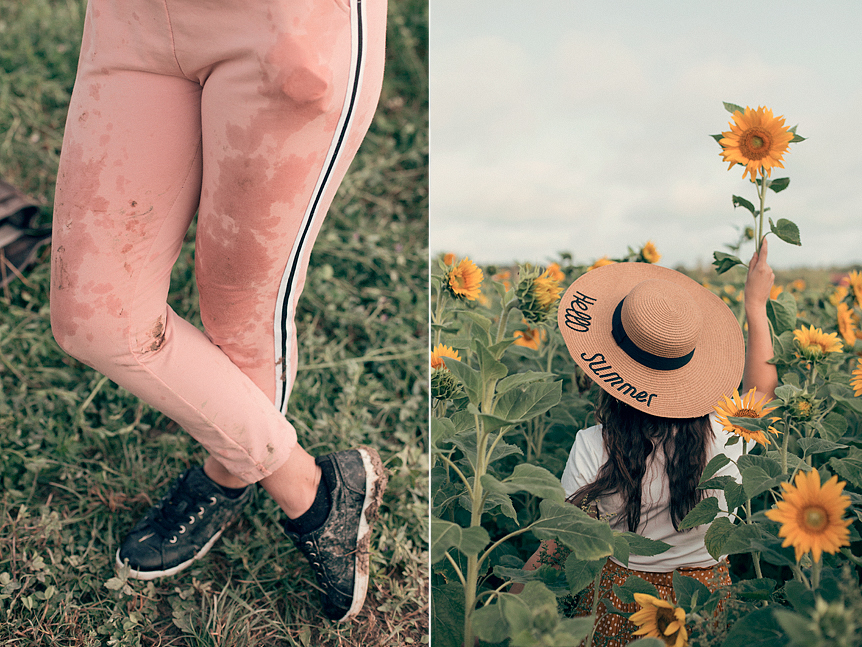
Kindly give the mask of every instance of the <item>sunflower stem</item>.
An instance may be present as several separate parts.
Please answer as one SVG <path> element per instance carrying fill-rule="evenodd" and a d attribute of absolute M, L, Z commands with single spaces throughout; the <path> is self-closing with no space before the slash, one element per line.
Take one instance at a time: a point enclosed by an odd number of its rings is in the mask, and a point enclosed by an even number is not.
<path fill-rule="evenodd" d="M 752 551 L 751 554 L 753 559 L 753 563 L 756 575 L 758 579 L 763 578 L 760 562 L 760 555 L 759 551 Z M 751 524 L 753 523 L 751 519 L 752 514 L 751 499 L 749 498 L 745 501 L 746 523 Z M 747 444 L 745 439 L 743 437 L 742 444 L 743 442 L 742 452 L 743 456 L 747 454 Z"/>
<path fill-rule="evenodd" d="M 765 201 L 767 185 L 767 180 L 761 169 L 761 180 L 760 185 L 758 188 L 758 193 L 760 205 L 760 210 L 758 226 L 757 245 L 757 253 L 759 254 L 762 244 L 764 235 L 763 232 L 763 225 L 765 210 Z"/>
<path fill-rule="evenodd" d="M 821 559 L 813 562 L 811 570 L 811 585 L 812 591 L 816 591 L 820 584 L 821 567 L 822 565 Z"/>
<path fill-rule="evenodd" d="M 781 460 L 782 474 L 786 475 L 788 472 L 788 448 L 790 432 L 789 424 L 788 424 L 786 411 L 784 417 L 784 436 L 782 440 L 781 453 Z"/>
<path fill-rule="evenodd" d="M 506 304 L 501 315 L 500 322 L 496 337 L 496 343 L 501 342 L 505 333 L 506 328 L 510 311 L 515 308 L 518 302 L 517 298 Z"/>

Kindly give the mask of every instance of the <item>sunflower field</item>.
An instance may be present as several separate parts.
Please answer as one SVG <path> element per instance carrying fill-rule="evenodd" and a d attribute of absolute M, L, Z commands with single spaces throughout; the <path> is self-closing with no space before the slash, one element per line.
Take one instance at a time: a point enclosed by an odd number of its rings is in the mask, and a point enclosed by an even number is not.
<path fill-rule="evenodd" d="M 579 265 L 567 254 L 548 266 L 482 267 L 450 254 L 438 259 L 431 279 L 432 357 L 432 503 L 431 540 L 432 582 L 432 640 L 435 647 L 469 645 L 591 645 L 597 599 L 591 617 L 570 617 L 579 593 L 597 579 L 608 556 L 626 565 L 630 555 L 656 555 L 670 547 L 629 532 L 614 532 L 608 523 L 565 501 L 559 479 L 578 430 L 592 426 L 598 389 L 572 361 L 556 325 L 557 302 L 564 288 L 588 270 L 614 262 L 659 262 L 661 255 L 651 241 L 618 258 L 603 257 Z M 720 422 L 732 435 L 727 444 L 749 440 L 737 463 L 740 477 L 715 475 L 732 460 L 720 453 L 707 464 L 699 485 L 706 495 L 681 522 L 680 530 L 710 523 L 704 543 L 714 559 L 727 554 L 733 583 L 710 590 L 703 583 L 674 571 L 672 600 L 663 600 L 653 585 L 634 575 L 613 590 L 619 600 L 638 609 L 626 614 L 605 600 L 605 609 L 629 618 L 639 628 L 634 646 L 813 647 L 862 645 L 862 535 L 862 271 L 846 267 L 811 289 L 802 277 L 776 281 L 767 307 L 779 384 L 773 402 L 755 401 L 753 394 L 728 393 L 714 406 Z M 758 251 L 766 235 L 800 246 L 800 231 L 794 222 L 766 217 L 767 196 L 787 189 L 790 179 L 772 177 L 789 145 L 805 140 L 768 109 L 725 104 L 732 117 L 730 130 L 714 136 L 730 169 L 742 165 L 756 200 L 734 195 L 732 201 L 755 219 L 728 248 L 734 253 L 751 240 Z M 713 269 L 691 276 L 722 298 L 745 328 L 743 262 L 733 254 L 716 251 Z M 541 552 L 538 570 L 523 567 L 544 540 L 552 540 L 564 550 Z M 718 489 L 723 491 L 727 509 L 719 509 Z"/>
<path fill-rule="evenodd" d="M 631 533 L 618 533 L 564 501 L 559 479 L 577 430 L 591 426 L 597 389 L 570 358 L 556 324 L 556 305 L 562 289 L 588 269 L 611 262 L 644 262 L 659 255 L 651 244 L 616 260 L 604 258 L 589 266 L 574 264 L 569 256 L 547 267 L 479 268 L 467 259 L 439 258 L 432 280 L 432 518 L 433 644 L 454 647 L 478 638 L 481 644 L 574 645 L 591 634 L 592 619 L 565 617 L 573 596 L 588 586 L 609 555 L 626 564 L 628 554 L 657 554 L 663 547 Z M 773 403 L 750 403 L 737 394 L 716 405 L 743 436 L 763 439 L 739 460 L 741 479 L 711 476 L 730 460 L 720 455 L 707 466 L 700 487 L 725 492 L 731 517 L 716 518 L 705 540 L 712 556 L 728 554 L 734 583 L 713 593 L 690 577 L 675 577 L 675 608 L 684 611 L 688 641 L 679 645 L 858 645 L 862 639 L 862 596 L 859 585 L 862 507 L 862 348 L 862 273 L 855 270 L 837 277 L 838 284 L 825 290 L 808 289 L 800 279 L 774 287 L 768 310 L 780 383 Z M 742 296 L 743 273 L 738 269 L 706 283 L 743 321 Z M 554 539 L 571 551 L 564 562 L 528 572 L 521 567 L 543 539 Z M 680 528 L 712 522 L 720 510 L 713 495 L 694 508 Z M 616 594 L 625 603 L 656 592 L 647 582 L 632 577 Z M 527 584 L 520 596 L 506 591 L 516 581 Z"/>

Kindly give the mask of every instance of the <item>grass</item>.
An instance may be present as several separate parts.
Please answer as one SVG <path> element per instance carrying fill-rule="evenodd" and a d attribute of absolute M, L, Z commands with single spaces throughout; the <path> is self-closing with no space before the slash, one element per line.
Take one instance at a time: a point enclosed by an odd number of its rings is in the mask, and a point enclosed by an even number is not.
<path fill-rule="evenodd" d="M 184 467 L 202 461 L 204 452 L 174 423 L 58 349 L 50 333 L 47 252 L 23 281 L 14 281 L 0 297 L 0 614 L 0 644 L 16 647 L 49 645 L 198 646 L 419 645 L 428 641 L 427 504 L 428 500 L 426 339 L 427 335 L 427 2 L 404 0 L 390 2 L 387 75 L 376 119 L 334 202 L 314 250 L 297 318 L 300 334 L 300 370 L 288 410 L 302 443 L 313 455 L 366 442 L 378 448 L 391 474 L 373 541 L 371 584 L 365 608 L 356 621 L 336 625 L 321 617 L 312 572 L 282 534 L 276 522 L 281 512 L 261 490 L 207 558 L 175 577 L 148 583 L 128 579 L 113 569 L 113 554 L 125 533 Z M 41 224 L 49 223 L 64 120 L 73 81 L 83 17 L 83 0 L 0 0 L 0 174 L 43 204 Z M 191 232 L 172 276 L 171 307 L 199 325 Z"/>

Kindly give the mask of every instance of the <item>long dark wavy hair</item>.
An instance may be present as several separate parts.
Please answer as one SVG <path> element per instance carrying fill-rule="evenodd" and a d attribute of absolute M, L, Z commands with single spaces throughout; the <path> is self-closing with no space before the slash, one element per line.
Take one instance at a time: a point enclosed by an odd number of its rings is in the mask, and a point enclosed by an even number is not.
<path fill-rule="evenodd" d="M 658 448 L 665 457 L 665 469 L 670 491 L 670 513 L 674 529 L 678 530 L 679 523 L 704 496 L 704 491 L 696 489 L 707 462 L 707 447 L 714 438 L 708 415 L 696 418 L 677 419 L 656 417 L 633 408 L 600 390 L 595 416 L 598 423 L 602 423 L 602 435 L 609 459 L 599 470 L 595 481 L 581 488 L 566 500 L 586 509 L 596 498 L 617 493 L 624 500 L 624 512 L 629 530 L 635 532 L 640 524 L 642 485 L 649 455 Z"/>

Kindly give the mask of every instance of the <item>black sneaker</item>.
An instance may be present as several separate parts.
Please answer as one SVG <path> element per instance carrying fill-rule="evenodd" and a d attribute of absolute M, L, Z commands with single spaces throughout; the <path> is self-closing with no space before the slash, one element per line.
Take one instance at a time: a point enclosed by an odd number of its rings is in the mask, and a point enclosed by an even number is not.
<path fill-rule="evenodd" d="M 206 554 L 218 539 L 227 525 L 235 519 L 251 496 L 252 489 L 249 485 L 242 494 L 235 498 L 228 497 L 219 485 L 210 480 L 203 471 L 201 466 L 188 469 L 176 480 L 169 491 L 134 527 L 124 540 L 116 555 L 117 566 L 122 567 L 127 559 L 131 570 L 129 576 L 137 579 L 148 580 L 176 574 Z"/>
<path fill-rule="evenodd" d="M 332 620 L 345 620 L 357 614 L 363 606 L 369 579 L 369 558 L 370 526 L 377 519 L 378 510 L 388 479 L 377 452 L 373 448 L 362 447 L 318 457 L 316 461 L 323 471 L 323 478 L 330 487 L 331 508 L 327 519 L 320 528 L 303 535 L 290 531 L 289 522 L 283 522 L 285 532 L 309 561 L 315 573 L 321 591 L 320 596 L 325 615 Z"/>

